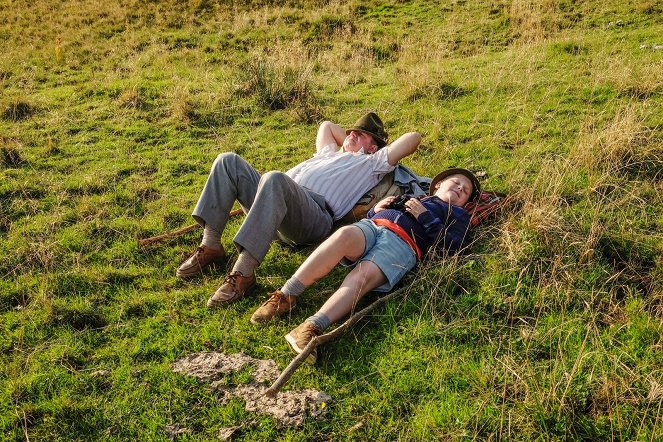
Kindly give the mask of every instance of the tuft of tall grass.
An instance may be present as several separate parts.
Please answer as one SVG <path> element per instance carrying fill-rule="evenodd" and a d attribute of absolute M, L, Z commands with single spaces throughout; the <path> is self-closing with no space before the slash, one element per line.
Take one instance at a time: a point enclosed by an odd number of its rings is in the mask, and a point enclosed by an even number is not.
<path fill-rule="evenodd" d="M 247 61 L 239 68 L 239 86 L 236 92 L 243 96 L 250 96 L 255 97 L 257 104 L 264 109 L 271 111 L 289 109 L 295 113 L 301 121 L 310 122 L 318 120 L 321 115 L 321 107 L 313 91 L 312 78 L 313 67 L 311 63 L 300 65 L 281 61 L 275 56 L 270 57 L 258 56 Z"/>
<path fill-rule="evenodd" d="M 34 105 L 24 100 L 16 99 L 9 103 L 2 112 L 2 118 L 9 121 L 16 122 L 27 119 L 36 113 L 37 109 Z"/>
<path fill-rule="evenodd" d="M 543 40 L 549 33 L 557 28 L 557 23 L 560 19 L 559 14 L 559 4 L 557 0 L 532 1 L 533 0 L 512 0 L 509 10 L 509 21 L 513 38 L 525 43 L 535 43 Z"/>
<path fill-rule="evenodd" d="M 20 144 L 17 140 L 12 140 L 2 139 L 0 141 L 3 145 L 0 145 L 0 161 L 4 167 L 9 168 L 17 168 L 22 166 L 25 162 L 21 154 L 20 150 Z"/>
<path fill-rule="evenodd" d="M 590 173 L 598 178 L 597 185 L 626 180 L 631 176 L 644 176 L 656 180 L 660 180 L 663 173 L 663 139 L 658 138 L 654 130 L 646 126 L 644 122 L 646 118 L 639 109 L 632 105 L 622 109 L 603 127 L 595 127 L 599 122 L 591 121 L 583 126 L 578 142 L 574 147 L 571 154 L 572 160 L 585 167 Z"/>
<path fill-rule="evenodd" d="M 196 116 L 195 108 L 188 88 L 182 87 L 175 88 L 170 97 L 170 101 L 169 112 L 171 117 L 177 121 L 187 124 L 191 122 Z"/>

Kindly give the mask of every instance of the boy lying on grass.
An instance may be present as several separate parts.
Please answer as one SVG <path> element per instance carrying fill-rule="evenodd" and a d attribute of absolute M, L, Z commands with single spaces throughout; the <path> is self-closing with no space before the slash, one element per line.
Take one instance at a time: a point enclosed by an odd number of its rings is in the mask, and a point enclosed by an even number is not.
<path fill-rule="evenodd" d="M 286 339 L 296 353 L 301 353 L 313 337 L 321 334 L 330 325 L 351 312 L 362 297 L 371 290 L 389 292 L 433 245 L 440 256 L 454 254 L 462 247 L 470 222 L 470 216 L 462 206 L 480 196 L 480 185 L 477 178 L 467 169 L 453 168 L 439 173 L 431 182 L 430 196 L 420 199 L 408 195 L 404 197 L 388 197 L 380 201 L 368 213 L 368 218 L 338 230 L 318 247 L 306 260 L 280 290 L 269 294 L 269 298 L 251 317 L 252 323 L 264 323 L 275 317 L 289 312 L 295 307 L 297 297 L 308 287 L 330 272 L 340 261 L 353 267 L 339 287 L 316 313 L 286 335 Z M 315 349 L 307 358 L 308 362 L 315 363 L 318 353 Z"/>

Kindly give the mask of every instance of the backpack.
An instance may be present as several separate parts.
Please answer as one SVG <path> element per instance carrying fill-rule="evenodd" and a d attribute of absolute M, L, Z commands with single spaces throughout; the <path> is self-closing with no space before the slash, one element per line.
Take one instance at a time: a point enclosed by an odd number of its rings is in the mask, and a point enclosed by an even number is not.
<path fill-rule="evenodd" d="M 377 203 L 388 196 L 399 196 L 406 193 L 406 189 L 398 185 L 394 181 L 395 173 L 392 171 L 384 176 L 377 185 L 364 194 L 351 210 L 337 222 L 344 224 L 349 224 L 360 220 L 366 218 L 367 212 Z M 479 197 L 476 201 L 466 203 L 463 207 L 471 216 L 470 223 L 470 227 L 476 227 L 486 220 L 498 210 L 506 200 L 507 194 L 498 192 L 486 191 L 482 191 Z"/>
<path fill-rule="evenodd" d="M 466 203 L 463 207 L 471 216 L 470 223 L 470 227 L 476 227 L 495 213 L 506 200 L 508 194 L 488 191 L 482 191 L 478 199 L 474 201 Z"/>
<path fill-rule="evenodd" d="M 365 218 L 368 211 L 381 200 L 389 196 L 398 196 L 405 193 L 405 189 L 401 187 L 394 182 L 395 173 L 392 171 L 384 176 L 377 185 L 364 194 L 350 211 L 339 220 L 340 223 L 347 224 L 355 222 Z"/>

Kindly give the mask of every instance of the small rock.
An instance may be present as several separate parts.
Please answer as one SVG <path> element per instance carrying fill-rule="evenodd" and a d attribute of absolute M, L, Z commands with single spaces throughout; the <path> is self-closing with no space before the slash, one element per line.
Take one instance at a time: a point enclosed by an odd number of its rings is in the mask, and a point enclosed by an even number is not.
<path fill-rule="evenodd" d="M 663 49 L 663 45 L 654 44 L 653 46 L 652 44 L 652 49 L 656 50 L 660 50 Z"/>
<path fill-rule="evenodd" d="M 108 370 L 103 369 L 101 370 L 97 370 L 91 373 L 90 375 L 94 377 L 107 377 L 110 375 L 110 371 Z"/>
<path fill-rule="evenodd" d="M 352 432 L 360 429 L 364 427 L 364 422 L 361 421 L 351 427 L 348 431 L 348 432 Z"/>
<path fill-rule="evenodd" d="M 217 437 L 221 440 L 226 441 L 231 440 L 233 434 L 241 427 L 237 426 L 233 426 L 235 427 L 220 428 Z"/>
<path fill-rule="evenodd" d="M 187 433 L 191 433 L 191 430 L 187 428 L 183 427 L 182 427 L 178 424 L 168 424 L 170 425 L 166 425 L 165 429 L 167 434 L 172 438 L 174 438 L 179 435 Z"/>

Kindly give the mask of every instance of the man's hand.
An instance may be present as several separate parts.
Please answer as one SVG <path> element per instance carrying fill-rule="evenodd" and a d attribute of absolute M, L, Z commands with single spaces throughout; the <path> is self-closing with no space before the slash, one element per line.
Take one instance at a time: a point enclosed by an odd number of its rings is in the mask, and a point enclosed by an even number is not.
<path fill-rule="evenodd" d="M 377 213 L 387 208 L 393 201 L 396 197 L 397 196 L 388 196 L 382 200 L 377 203 L 374 207 L 374 212 Z"/>
<path fill-rule="evenodd" d="M 415 198 L 411 198 L 405 202 L 406 211 L 411 214 L 417 219 L 423 213 L 428 211 L 425 206 L 421 203 L 419 199 Z"/>

